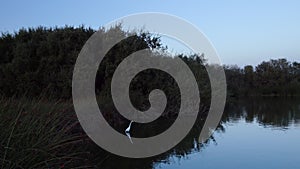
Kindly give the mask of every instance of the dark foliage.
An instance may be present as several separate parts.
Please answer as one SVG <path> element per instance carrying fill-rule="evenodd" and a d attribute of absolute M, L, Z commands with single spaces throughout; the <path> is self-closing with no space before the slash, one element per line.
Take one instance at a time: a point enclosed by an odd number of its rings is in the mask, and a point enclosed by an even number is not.
<path fill-rule="evenodd" d="M 250 65 L 246 66 L 242 69 L 236 66 L 225 66 L 225 68 L 227 79 L 228 90 L 230 96 L 296 96 L 300 95 L 300 63 L 294 62 L 293 63 L 289 62 L 285 59 L 279 59 L 275 60 L 265 61 L 258 65 L 254 68 Z"/>
<path fill-rule="evenodd" d="M 65 98 L 67 99 L 71 97 L 71 85 L 73 69 L 78 55 L 85 42 L 96 30 L 82 27 L 77 28 L 72 27 L 56 28 L 48 28 L 40 27 L 36 28 L 22 29 L 13 34 L 3 34 L 0 38 L 0 95 L 9 97 L 14 96 L 22 96 L 33 97 L 45 95 L 49 98 Z M 105 37 L 116 36 L 121 36 L 125 39 L 116 45 L 107 53 L 105 58 L 100 64 L 96 79 L 96 93 L 105 97 L 106 93 L 109 93 L 111 80 L 114 71 L 124 58 L 137 51 L 148 48 L 151 49 L 160 49 L 162 52 L 165 49 L 160 42 L 159 37 L 154 37 L 147 33 L 135 33 L 123 31 L 120 24 L 108 30 L 101 29 L 99 30 Z M 172 86 L 176 85 L 173 79 L 171 79 L 166 75 L 158 76 L 154 70 L 147 70 L 141 73 L 142 77 L 139 76 L 134 79 L 130 89 L 139 92 L 131 94 L 134 97 L 143 94 L 147 94 L 150 90 L 140 86 Z M 198 82 L 207 87 L 207 83 L 203 82 L 206 73 L 204 67 L 204 55 L 195 55 L 189 56 L 179 55 L 191 68 L 197 77 Z M 140 102 L 145 103 L 145 99 L 136 99 Z M 138 79 L 143 81 L 140 83 L 134 83 Z M 163 55 L 169 55 L 165 52 Z"/>
<path fill-rule="evenodd" d="M 13 35 L 4 33 L 0 39 L 0 93 L 5 96 L 18 96 L 25 95 L 29 97 L 38 96 L 43 92 L 52 97 L 70 97 L 71 93 L 71 81 L 73 68 L 78 54 L 86 40 L 94 33 L 94 30 L 82 27 L 76 28 L 71 27 L 59 28 L 48 28 L 41 27 L 34 29 L 22 29 Z"/>
<path fill-rule="evenodd" d="M 0 38 L 0 95 L 8 97 L 14 96 L 16 97 L 20 96 L 35 97 L 42 95 L 55 99 L 67 99 L 71 98 L 71 88 L 73 69 L 77 57 L 86 40 L 96 31 L 90 28 L 86 28 L 82 26 L 77 28 L 67 26 L 63 28 L 48 28 L 40 27 L 36 28 L 22 29 L 13 34 L 3 34 Z M 247 66 L 242 69 L 236 66 L 224 66 L 227 78 L 228 90 L 228 95 L 233 96 L 266 95 L 300 95 L 300 63 L 295 62 L 291 63 L 284 59 L 279 59 L 263 62 L 254 68 L 253 66 Z M 147 33 L 131 33 L 123 31 L 120 24 L 108 30 L 100 29 L 104 36 L 118 35 L 125 38 L 125 40 L 116 45 L 109 51 L 99 67 L 96 82 L 96 94 L 109 98 L 110 84 L 112 76 L 119 63 L 126 57 L 136 51 L 147 48 L 152 49 L 164 49 L 159 37 L 154 37 Z M 176 83 L 166 75 L 157 76 L 153 70 L 141 72 L 142 77 L 137 77 L 133 80 L 131 98 L 138 105 L 142 105 L 146 110 L 148 99 L 146 97 L 150 90 L 149 86 L 163 86 L 166 92 L 172 93 L 175 100 L 179 90 L 172 91 Z M 205 64 L 204 55 L 195 55 L 190 56 L 178 55 L 182 60 L 186 62 L 193 72 L 199 85 L 201 96 L 208 102 L 210 94 L 210 85 L 204 65 Z M 109 109 L 111 104 L 104 103 Z"/>

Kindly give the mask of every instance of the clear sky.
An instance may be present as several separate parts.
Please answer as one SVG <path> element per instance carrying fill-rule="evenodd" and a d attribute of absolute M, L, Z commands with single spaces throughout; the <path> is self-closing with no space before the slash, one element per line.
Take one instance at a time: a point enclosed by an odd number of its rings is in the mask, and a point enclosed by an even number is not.
<path fill-rule="evenodd" d="M 160 12 L 167 13 L 178 16 L 187 20 L 197 26 L 210 40 L 216 48 L 220 56 L 221 61 L 226 64 L 237 64 L 241 66 L 248 64 L 256 65 L 262 61 L 277 58 L 284 57 L 291 61 L 300 61 L 300 1 L 296 0 L 253 0 L 249 1 L 243 0 L 238 0 L 234 1 L 230 0 L 223 1 L 219 0 L 203 1 L 197 0 L 191 1 L 185 0 L 153 0 L 149 1 L 135 0 L 114 0 L 104 1 L 96 0 L 92 1 L 62 0 L 52 0 L 48 1 L 34 0 L 26 0 L 22 1 L 10 0 L 2 1 L 0 13 L 0 32 L 13 32 L 23 27 L 50 26 L 59 26 L 70 25 L 77 26 L 83 24 L 96 29 L 105 24 L 115 19 L 129 14 L 141 12 Z"/>

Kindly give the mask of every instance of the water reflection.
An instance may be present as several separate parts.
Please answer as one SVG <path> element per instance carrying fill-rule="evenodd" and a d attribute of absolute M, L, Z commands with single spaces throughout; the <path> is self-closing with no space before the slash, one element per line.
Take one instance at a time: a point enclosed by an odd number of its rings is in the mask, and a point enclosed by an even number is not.
<path fill-rule="evenodd" d="M 248 99 L 241 99 L 227 103 L 223 117 L 217 129 L 217 133 L 223 133 L 226 135 L 226 124 L 237 124 L 243 121 L 250 124 L 254 123 L 264 127 L 269 128 L 288 130 L 291 126 L 300 125 L 300 98 L 294 98 L 284 99 L 280 98 L 252 98 Z M 198 138 L 204 121 L 199 118 L 191 131 L 183 141 L 171 150 L 161 155 L 155 157 L 143 159 L 130 159 L 121 157 L 107 153 L 105 154 L 101 153 L 98 162 L 98 167 L 104 169 L 118 168 L 133 169 L 142 169 L 163 168 L 167 166 L 171 166 L 170 168 L 175 167 L 173 165 L 180 161 L 188 159 L 193 154 L 201 154 L 207 147 L 218 144 L 218 140 L 213 136 L 204 143 L 198 143 Z M 196 166 L 201 166 L 200 162 L 195 161 L 193 165 L 187 167 L 190 168 L 199 168 Z M 143 132 L 143 130 L 133 130 L 133 135 L 139 135 L 139 132 Z M 163 124 L 169 125 L 166 120 Z M 137 126 L 137 128 L 142 128 L 142 126 Z"/>
<path fill-rule="evenodd" d="M 284 129 L 288 127 L 293 124 L 299 124 L 300 114 L 300 98 L 262 98 L 258 97 L 254 98 L 242 99 L 238 101 L 228 103 L 225 109 L 224 115 L 222 119 L 223 122 L 233 122 L 243 118 L 250 123 L 256 121 L 261 125 L 268 127 L 280 128 Z"/>

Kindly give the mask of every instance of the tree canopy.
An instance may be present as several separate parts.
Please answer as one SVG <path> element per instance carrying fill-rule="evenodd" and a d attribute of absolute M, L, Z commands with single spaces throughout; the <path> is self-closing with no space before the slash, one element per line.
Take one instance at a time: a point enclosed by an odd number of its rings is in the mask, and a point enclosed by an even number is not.
<path fill-rule="evenodd" d="M 42 95 L 46 95 L 50 98 L 71 98 L 71 87 L 73 70 L 76 59 L 82 47 L 95 30 L 81 26 L 76 28 L 68 26 L 62 28 L 47 28 L 43 27 L 22 29 L 12 34 L 8 33 L 4 34 L 0 37 L 0 95 L 9 97 L 14 96 L 21 96 L 34 97 Z M 233 96 L 266 95 L 300 95 L 300 63 L 294 62 L 290 62 L 285 59 L 278 59 L 276 60 L 265 61 L 254 67 L 249 65 L 242 68 L 235 66 L 224 66 L 226 74 L 228 87 L 228 95 Z M 105 58 L 99 67 L 96 80 L 96 92 L 99 94 L 108 93 L 112 75 L 120 62 L 127 56 L 136 51 L 147 48 L 152 49 L 165 49 L 159 38 L 144 32 L 127 32 L 123 30 L 121 25 L 117 25 L 107 30 L 102 29 L 98 30 L 106 37 L 117 34 L 125 39 L 113 47 L 107 54 Z M 163 88 L 176 95 L 180 93 L 174 89 L 175 82 L 167 75 L 160 72 L 157 76 L 151 69 L 140 74 L 144 77 L 138 77 L 133 82 L 142 80 L 143 82 L 132 84 L 131 89 L 138 92 L 132 94 L 138 102 L 144 103 L 140 96 L 149 93 L 148 87 L 165 85 L 170 87 Z M 193 72 L 199 85 L 202 96 L 209 98 L 210 92 L 209 80 L 204 66 L 206 63 L 204 54 L 196 54 L 188 55 L 180 54 L 175 57 L 180 57 L 189 66 Z"/>

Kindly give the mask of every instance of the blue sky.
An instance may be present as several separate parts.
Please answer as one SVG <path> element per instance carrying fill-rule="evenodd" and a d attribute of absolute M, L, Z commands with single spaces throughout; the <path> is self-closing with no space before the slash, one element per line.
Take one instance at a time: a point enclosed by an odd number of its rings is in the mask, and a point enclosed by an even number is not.
<path fill-rule="evenodd" d="M 0 20 L 0 32 L 13 32 L 23 27 L 50 26 L 57 26 L 72 25 L 77 26 L 82 24 L 97 28 L 117 18 L 134 13 L 145 12 L 160 12 L 167 13 L 178 16 L 187 20 L 197 26 L 210 40 L 218 51 L 221 61 L 225 64 L 237 64 L 241 66 L 248 64 L 256 65 L 262 61 L 271 59 L 284 57 L 292 61 L 300 61 L 300 1 L 294 0 L 278 1 L 280 0 L 254 0 L 250 1 L 242 0 L 210 1 L 156 0 L 149 1 L 133 0 L 88 1 L 60 0 L 43 1 L 37 0 L 15 1 L 17 0 L 1 1 Z"/>

